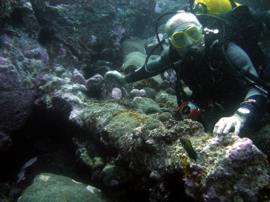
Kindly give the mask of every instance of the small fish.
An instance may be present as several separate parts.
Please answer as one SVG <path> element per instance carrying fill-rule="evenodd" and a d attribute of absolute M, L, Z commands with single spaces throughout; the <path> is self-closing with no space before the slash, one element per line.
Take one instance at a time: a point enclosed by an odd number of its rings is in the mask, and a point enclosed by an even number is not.
<path fill-rule="evenodd" d="M 197 154 L 192 145 L 191 141 L 188 139 L 184 138 L 180 138 L 180 141 L 183 147 L 187 153 L 189 157 L 190 158 L 194 160 L 195 162 L 197 159 Z"/>

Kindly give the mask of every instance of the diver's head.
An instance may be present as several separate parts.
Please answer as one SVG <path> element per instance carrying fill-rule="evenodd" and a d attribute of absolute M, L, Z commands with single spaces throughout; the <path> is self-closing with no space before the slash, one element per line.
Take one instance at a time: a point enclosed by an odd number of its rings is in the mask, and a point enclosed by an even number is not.
<path fill-rule="evenodd" d="M 169 38 L 169 41 L 172 47 L 177 51 L 179 55 L 184 56 L 188 53 L 191 52 L 202 52 L 204 49 L 204 37 L 203 30 L 202 26 L 194 14 L 188 12 L 182 11 L 180 11 L 175 15 L 168 20 L 165 26 L 165 29 L 167 34 Z"/>

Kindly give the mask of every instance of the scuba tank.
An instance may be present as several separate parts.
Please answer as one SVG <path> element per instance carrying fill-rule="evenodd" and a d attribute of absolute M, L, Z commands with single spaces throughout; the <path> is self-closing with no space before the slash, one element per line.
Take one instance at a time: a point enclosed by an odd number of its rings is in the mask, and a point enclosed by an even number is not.
<path fill-rule="evenodd" d="M 256 69 L 260 77 L 267 64 L 265 54 L 262 49 L 257 43 L 262 39 L 262 34 L 265 30 L 265 27 L 262 21 L 258 21 L 250 9 L 246 5 L 242 5 L 237 3 L 233 0 L 195 0 L 192 2 L 192 11 L 200 20 L 203 25 L 207 27 L 211 26 L 216 27 L 219 29 L 223 23 L 224 25 L 222 41 L 232 41 L 239 45 L 248 54 Z M 218 20 L 213 21 L 213 14 Z M 203 18 L 200 17 L 203 13 Z"/>

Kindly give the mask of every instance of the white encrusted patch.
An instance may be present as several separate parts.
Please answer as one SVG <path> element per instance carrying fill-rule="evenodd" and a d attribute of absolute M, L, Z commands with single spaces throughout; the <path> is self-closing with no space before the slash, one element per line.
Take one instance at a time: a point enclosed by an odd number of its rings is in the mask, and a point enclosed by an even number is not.
<path fill-rule="evenodd" d="M 40 174 L 39 179 L 46 182 L 47 181 L 50 179 L 50 176 L 46 175 L 41 175 Z"/>
<path fill-rule="evenodd" d="M 76 183 L 77 184 L 81 184 L 81 183 L 73 179 L 72 178 L 72 182 Z"/>
<path fill-rule="evenodd" d="M 93 187 L 89 185 L 85 187 L 87 188 L 86 189 L 90 192 L 94 194 L 96 189 L 96 188 Z"/>

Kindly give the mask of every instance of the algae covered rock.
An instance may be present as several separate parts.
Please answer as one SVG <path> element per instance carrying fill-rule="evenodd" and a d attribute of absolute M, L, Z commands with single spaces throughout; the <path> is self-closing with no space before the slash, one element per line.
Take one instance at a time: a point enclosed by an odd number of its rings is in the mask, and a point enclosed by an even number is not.
<path fill-rule="evenodd" d="M 230 136 L 226 137 L 210 137 L 200 142 L 195 148 L 199 155 L 199 161 L 186 163 L 184 170 L 185 175 L 184 179 L 186 187 L 186 192 L 195 198 L 206 201 L 269 201 L 270 179 L 270 172 L 268 163 L 265 155 L 254 145 L 250 139 L 246 138 L 241 138 L 234 136 Z"/>
<path fill-rule="evenodd" d="M 233 136 L 223 137 L 219 137 L 205 133 L 201 124 L 190 120 L 186 120 L 179 122 L 167 118 L 163 123 L 156 119 L 146 115 L 141 114 L 137 112 L 124 111 L 116 114 L 110 118 L 101 131 L 103 142 L 114 149 L 119 152 L 118 160 L 122 159 L 131 163 L 129 170 L 139 172 L 158 173 L 159 178 L 163 179 L 169 173 L 173 173 L 177 170 L 183 172 L 183 179 L 179 178 L 185 185 L 185 189 L 187 194 L 197 200 L 211 201 L 216 200 L 232 201 L 237 199 L 246 201 L 250 198 L 254 201 L 259 201 L 269 199 L 267 194 L 270 189 L 270 169 L 264 154 L 247 138 L 241 138 Z M 198 157 L 195 161 L 190 155 L 189 148 L 184 146 L 181 139 L 189 139 Z M 168 193 L 171 191 L 166 189 Z"/>
<path fill-rule="evenodd" d="M 92 186 L 83 184 L 68 177 L 47 173 L 42 173 L 35 177 L 33 184 L 26 189 L 22 195 L 18 200 L 18 202 L 46 202 L 50 201 L 57 202 L 67 201 L 78 202 L 104 202 L 108 201 L 104 197 L 100 190 Z"/>
<path fill-rule="evenodd" d="M 161 110 L 159 104 L 153 100 L 149 98 L 143 97 L 135 97 L 132 101 L 132 103 L 136 111 L 147 114 L 158 113 L 156 112 L 161 112 Z"/>
<path fill-rule="evenodd" d="M 103 133 L 104 141 L 111 146 L 115 147 L 116 149 L 120 149 L 125 148 L 131 146 L 125 142 L 126 140 L 127 142 L 130 137 L 131 139 L 130 143 L 132 144 L 132 135 L 135 129 L 145 124 L 149 123 L 154 120 L 150 117 L 140 113 L 126 110 L 115 115 L 106 125 Z"/>
<path fill-rule="evenodd" d="M 175 95 L 173 95 L 169 94 L 164 91 L 160 91 L 156 96 L 155 100 L 159 103 L 162 108 L 166 108 L 170 110 L 170 111 L 174 111 L 177 105 L 177 99 Z"/>

